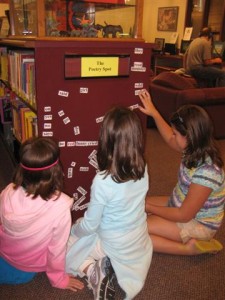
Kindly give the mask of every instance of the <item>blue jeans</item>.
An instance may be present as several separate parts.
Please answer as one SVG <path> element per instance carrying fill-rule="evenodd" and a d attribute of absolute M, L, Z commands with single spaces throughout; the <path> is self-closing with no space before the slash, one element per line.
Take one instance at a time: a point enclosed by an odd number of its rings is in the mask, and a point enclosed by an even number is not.
<path fill-rule="evenodd" d="M 36 274 L 35 272 L 27 272 L 19 270 L 12 266 L 1 257 L 0 258 L 0 284 L 20 284 L 27 283 L 33 279 Z"/>
<path fill-rule="evenodd" d="M 198 80 L 204 80 L 206 83 L 208 88 L 209 87 L 214 87 L 212 86 L 221 87 L 225 87 L 225 71 L 219 68 L 211 66 L 196 66 L 191 69 L 190 72 L 191 75 Z"/>

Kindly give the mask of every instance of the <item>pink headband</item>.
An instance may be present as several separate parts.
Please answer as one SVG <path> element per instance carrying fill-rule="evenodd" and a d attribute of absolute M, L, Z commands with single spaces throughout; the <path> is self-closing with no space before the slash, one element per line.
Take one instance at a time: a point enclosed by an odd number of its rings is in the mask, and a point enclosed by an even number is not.
<path fill-rule="evenodd" d="M 33 171 L 40 171 L 48 169 L 54 166 L 58 163 L 59 159 L 58 158 L 55 162 L 50 165 L 49 165 L 42 167 L 37 168 L 35 167 L 28 167 L 24 165 L 21 163 L 20 164 L 21 167 L 26 170 Z"/>

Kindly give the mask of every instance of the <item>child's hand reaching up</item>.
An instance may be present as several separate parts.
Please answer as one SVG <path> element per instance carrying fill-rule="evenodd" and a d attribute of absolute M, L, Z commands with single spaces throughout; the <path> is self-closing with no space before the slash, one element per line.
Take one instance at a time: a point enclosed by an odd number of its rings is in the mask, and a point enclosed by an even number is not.
<path fill-rule="evenodd" d="M 69 278 L 69 282 L 66 288 L 67 289 L 68 289 L 72 291 L 77 292 L 78 288 L 80 290 L 84 288 L 84 286 L 83 282 L 82 282 L 76 278 L 72 275 L 70 273 Z"/>
<path fill-rule="evenodd" d="M 146 89 L 144 89 L 140 91 L 139 96 L 142 103 L 144 107 L 140 106 L 139 107 L 140 111 L 141 111 L 145 114 L 154 117 L 154 116 L 157 111 L 155 107 L 152 102 L 151 97 L 149 93 Z"/>

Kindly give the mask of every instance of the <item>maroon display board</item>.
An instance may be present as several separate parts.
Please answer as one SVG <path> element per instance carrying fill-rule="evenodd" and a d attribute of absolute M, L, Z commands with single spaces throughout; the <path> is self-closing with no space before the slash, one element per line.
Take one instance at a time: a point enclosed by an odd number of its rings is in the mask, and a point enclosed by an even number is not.
<path fill-rule="evenodd" d="M 39 135 L 53 137 L 58 141 L 61 152 L 61 160 L 63 165 L 65 177 L 65 192 L 74 197 L 73 214 L 74 219 L 83 215 L 90 198 L 90 187 L 97 170 L 96 152 L 100 125 L 107 110 L 116 105 L 123 105 L 136 110 L 143 122 L 143 127 L 146 128 L 146 118 L 137 108 L 140 102 L 138 95 L 139 89 L 148 88 L 150 71 L 151 44 L 140 41 L 67 41 L 39 41 L 35 42 L 36 78 L 36 82 Z"/>

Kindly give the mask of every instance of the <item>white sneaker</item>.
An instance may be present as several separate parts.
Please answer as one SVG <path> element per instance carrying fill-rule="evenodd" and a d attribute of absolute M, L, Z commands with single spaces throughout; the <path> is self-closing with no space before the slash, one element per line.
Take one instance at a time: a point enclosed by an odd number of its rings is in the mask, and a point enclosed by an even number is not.
<path fill-rule="evenodd" d="M 94 300 L 114 300 L 115 292 L 115 288 L 113 282 L 114 277 L 115 279 L 115 274 L 110 261 L 108 257 L 105 257 L 100 260 L 96 262 L 93 268 L 93 270 L 89 278 L 88 279 L 89 286 L 93 291 L 94 296 Z"/>

